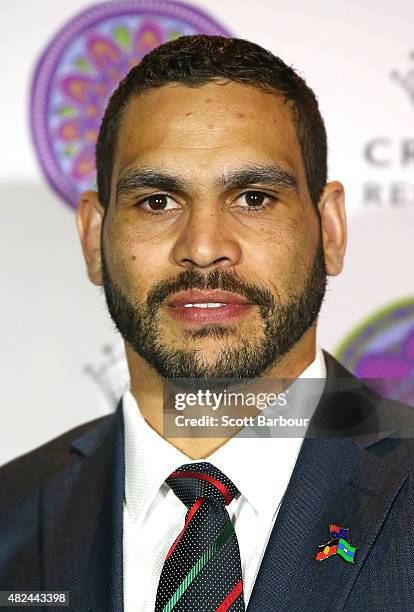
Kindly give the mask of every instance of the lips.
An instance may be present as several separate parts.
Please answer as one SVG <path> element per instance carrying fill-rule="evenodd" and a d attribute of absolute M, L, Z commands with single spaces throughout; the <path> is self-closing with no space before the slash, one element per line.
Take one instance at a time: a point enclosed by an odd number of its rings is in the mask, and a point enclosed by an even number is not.
<path fill-rule="evenodd" d="M 231 293 L 226 291 L 207 291 L 194 289 L 176 294 L 167 305 L 167 312 L 176 319 L 185 324 L 195 325 L 230 324 L 240 317 L 244 315 L 253 308 L 253 305 L 240 295 Z"/>
<path fill-rule="evenodd" d="M 223 304 L 246 305 L 251 303 L 240 295 L 231 293 L 226 291 L 222 291 L 214 290 L 210 291 L 200 290 L 191 290 L 189 291 L 181 292 L 175 295 L 168 303 L 169 306 L 177 308 L 182 307 L 186 304 L 196 304 L 219 303 Z"/>

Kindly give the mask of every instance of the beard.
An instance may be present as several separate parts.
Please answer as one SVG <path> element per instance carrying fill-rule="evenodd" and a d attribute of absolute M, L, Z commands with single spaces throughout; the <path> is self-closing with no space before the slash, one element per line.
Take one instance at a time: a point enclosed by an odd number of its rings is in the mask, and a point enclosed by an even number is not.
<path fill-rule="evenodd" d="M 204 274 L 196 270 L 187 270 L 174 279 L 159 282 L 149 292 L 145 302 L 134 303 L 117 285 L 110 277 L 101 240 L 101 253 L 103 284 L 108 310 L 115 325 L 124 340 L 164 379 L 204 379 L 210 381 L 217 379 L 254 379 L 262 376 L 280 361 L 292 348 L 317 319 L 326 290 L 327 277 L 321 235 L 313 261 L 305 277 L 301 277 L 300 288 L 290 287 L 286 303 L 278 302 L 269 290 L 257 284 L 247 283 L 234 274 L 218 268 Z M 209 336 L 218 340 L 225 340 L 213 364 L 208 362 L 200 349 L 169 347 L 163 338 L 163 325 L 160 306 L 164 303 L 166 298 L 180 291 L 189 289 L 222 290 L 238 293 L 257 306 L 262 323 L 258 334 L 245 335 L 237 341 L 235 327 L 215 325 L 205 325 L 193 330 L 184 330 L 189 341 Z M 300 275 L 294 273 L 290 276 L 295 279 Z"/>

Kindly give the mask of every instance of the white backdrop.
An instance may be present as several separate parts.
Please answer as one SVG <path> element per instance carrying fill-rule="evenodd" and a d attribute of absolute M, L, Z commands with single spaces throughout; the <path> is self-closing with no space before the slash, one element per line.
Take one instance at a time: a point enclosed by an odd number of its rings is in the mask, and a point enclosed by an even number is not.
<path fill-rule="evenodd" d="M 122 344 L 107 313 L 102 291 L 88 282 L 77 234 L 74 211 L 62 202 L 49 187 L 40 170 L 29 133 L 28 106 L 30 85 L 36 60 L 56 31 L 91 2 L 83 0 L 39 0 L 35 5 L 29 0 L 15 0 L 6 4 L 3 0 L 0 45 L 2 65 L 0 188 L 1 192 L 0 257 L 2 274 L 0 347 L 2 407 L 0 435 L 0 464 L 35 447 L 71 427 L 113 410 L 115 397 L 123 391 L 120 382 L 127 376 L 121 359 Z M 194 0 L 191 4 L 202 9 L 237 36 L 254 40 L 300 70 L 317 94 L 326 123 L 330 145 L 329 176 L 342 181 L 346 188 L 350 238 L 344 273 L 332 281 L 320 317 L 319 344 L 333 352 L 342 338 L 365 317 L 388 302 L 413 295 L 414 227 L 414 75 L 414 61 L 410 54 L 414 47 L 414 2 L 402 1 L 355 0 L 324 2 L 301 0 L 291 2 L 256 0 L 254 10 L 251 3 L 237 0 Z"/>

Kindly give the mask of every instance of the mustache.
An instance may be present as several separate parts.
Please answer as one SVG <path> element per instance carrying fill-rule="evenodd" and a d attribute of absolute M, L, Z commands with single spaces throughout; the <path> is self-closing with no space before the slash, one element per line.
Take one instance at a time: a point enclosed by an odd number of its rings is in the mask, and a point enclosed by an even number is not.
<path fill-rule="evenodd" d="M 160 282 L 148 292 L 147 301 L 148 308 L 152 310 L 158 307 L 170 296 L 179 292 L 193 289 L 208 290 L 222 290 L 240 294 L 249 301 L 258 305 L 267 310 L 272 310 L 275 306 L 275 301 L 273 296 L 270 291 L 263 287 L 243 281 L 234 273 L 230 273 L 218 268 L 216 268 L 205 274 L 195 270 L 188 270 L 182 273 L 176 278 L 165 280 Z"/>

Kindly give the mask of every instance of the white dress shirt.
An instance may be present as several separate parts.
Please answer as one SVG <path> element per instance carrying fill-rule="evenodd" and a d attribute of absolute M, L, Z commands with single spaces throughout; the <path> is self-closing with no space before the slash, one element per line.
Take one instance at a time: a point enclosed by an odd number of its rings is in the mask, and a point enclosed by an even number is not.
<path fill-rule="evenodd" d="M 179 465 L 201 461 L 191 459 L 163 438 L 145 420 L 129 387 L 123 395 L 123 413 L 125 429 L 125 489 L 123 555 L 124 563 L 124 612 L 153 612 L 158 584 L 165 557 L 170 547 L 183 527 L 187 509 L 164 481 Z M 240 496 L 226 507 L 235 528 L 240 549 L 245 606 L 247 605 L 276 516 L 295 464 L 303 438 L 253 438 L 233 437 L 220 448 L 202 460 L 214 464 L 233 482 L 240 492 Z M 326 378 L 326 368 L 322 351 L 318 347 L 315 360 L 302 373 L 299 378 Z"/>

